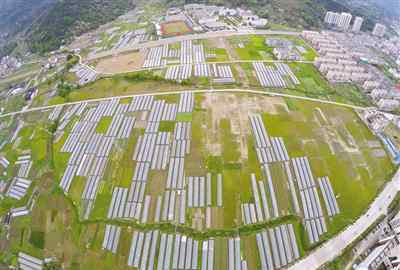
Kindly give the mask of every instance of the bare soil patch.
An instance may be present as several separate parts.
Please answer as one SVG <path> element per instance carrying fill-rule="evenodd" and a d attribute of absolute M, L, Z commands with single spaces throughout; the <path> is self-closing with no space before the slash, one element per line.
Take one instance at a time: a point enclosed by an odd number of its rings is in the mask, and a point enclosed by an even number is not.
<path fill-rule="evenodd" d="M 142 66 L 146 55 L 142 52 L 132 52 L 134 53 L 123 54 L 101 59 L 98 62 L 96 66 L 96 71 L 103 73 L 119 73 L 132 71 L 140 69 Z"/>
<path fill-rule="evenodd" d="M 265 112 L 272 114 L 278 114 L 277 106 L 282 106 L 287 107 L 283 99 L 278 97 L 263 97 L 247 95 L 241 95 L 224 93 L 224 95 L 212 94 L 206 94 L 201 106 L 211 112 L 210 119 L 206 135 L 206 147 L 209 152 L 214 155 L 221 155 L 221 145 L 215 142 L 220 141 L 218 136 L 220 136 L 219 132 L 219 124 L 222 119 L 230 119 L 231 131 L 235 136 L 240 147 L 241 159 L 243 160 L 248 158 L 247 137 L 251 133 L 248 118 L 250 114 Z"/>

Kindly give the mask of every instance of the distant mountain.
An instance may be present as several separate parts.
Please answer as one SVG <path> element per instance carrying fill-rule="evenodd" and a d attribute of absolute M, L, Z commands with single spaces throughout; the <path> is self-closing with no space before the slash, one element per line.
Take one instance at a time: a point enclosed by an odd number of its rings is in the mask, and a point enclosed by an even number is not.
<path fill-rule="evenodd" d="M 393 17 L 400 17 L 400 0 L 346 0 L 348 5 L 355 9 L 359 9 L 363 12 L 375 17 L 378 19 L 384 19 L 389 17 L 389 19 Z"/>
<path fill-rule="evenodd" d="M 323 21 L 326 11 L 346 12 L 350 12 L 356 15 L 364 15 L 348 5 L 345 5 L 343 1 L 337 0 L 221 0 L 195 1 L 188 0 L 184 1 L 178 0 L 166 0 L 168 4 L 175 5 L 184 2 L 188 3 L 199 2 L 213 4 L 222 4 L 234 7 L 242 6 L 243 7 L 249 7 L 259 15 L 268 19 L 273 23 L 283 24 L 297 28 L 317 28 L 322 26 Z M 368 19 L 366 24 L 372 24 L 371 23 Z"/>
<path fill-rule="evenodd" d="M 17 38 L 22 37 L 32 52 L 38 53 L 42 53 L 59 48 L 59 46 L 70 40 L 74 35 L 79 34 L 95 28 L 102 24 L 106 23 L 134 8 L 133 0 L 0 0 L 0 56 L 9 53 L 16 45 Z"/>
<path fill-rule="evenodd" d="M 46 16 L 42 16 L 39 20 L 35 22 L 27 36 L 28 42 L 32 51 L 41 53 L 56 49 L 65 42 L 70 40 L 74 36 L 95 28 L 102 24 L 110 21 L 130 10 L 134 8 L 133 0 L 63 0 L 58 2 L 47 12 Z"/>
<path fill-rule="evenodd" d="M 188 3 L 200 3 L 224 5 L 234 7 L 250 8 L 263 17 L 268 18 L 270 22 L 282 24 L 297 28 L 316 29 L 321 26 L 326 11 L 330 10 L 340 12 L 346 11 L 366 18 L 365 28 L 371 29 L 375 20 L 384 14 L 381 10 L 383 4 L 387 10 L 396 6 L 398 0 L 275 0 L 171 0 L 61 0 L 0 0 L 0 55 L 10 52 L 19 42 L 15 37 L 23 37 L 31 51 L 39 53 L 47 52 L 55 49 L 71 40 L 73 36 L 86 32 L 112 20 L 129 10 L 133 9 L 137 2 L 145 3 L 152 2 L 164 3 L 170 6 L 182 5 Z M 2 44 L 1 39 L 9 42 Z M 378 2 L 385 2 L 379 5 Z"/>
<path fill-rule="evenodd" d="M 29 26 L 39 17 L 43 16 L 46 11 L 48 11 L 51 6 L 55 4 L 56 0 L 0 0 L 0 34 L 10 36 L 21 31 L 25 29 Z"/>
<path fill-rule="evenodd" d="M 54 5 L 57 0 L 0 0 L 0 58 L 12 52 L 17 45 L 17 41 L 22 34 L 28 29 L 37 18 L 44 16 L 47 11 Z"/>

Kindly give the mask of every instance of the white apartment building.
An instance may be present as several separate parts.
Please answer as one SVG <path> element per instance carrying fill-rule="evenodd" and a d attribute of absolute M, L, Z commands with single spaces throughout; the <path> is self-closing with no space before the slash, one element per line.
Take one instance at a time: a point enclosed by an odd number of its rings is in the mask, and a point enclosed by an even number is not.
<path fill-rule="evenodd" d="M 378 104 L 377 104 L 379 108 L 380 109 L 384 111 L 393 111 L 399 108 L 400 106 L 400 102 L 398 100 L 388 99 L 382 99 L 380 100 L 379 100 Z"/>
<path fill-rule="evenodd" d="M 338 22 L 340 17 L 340 14 L 335 12 L 328 11 L 325 16 L 324 21 L 324 22 L 328 24 L 337 25 Z"/>
<path fill-rule="evenodd" d="M 375 36 L 379 37 L 383 37 L 385 34 L 386 30 L 386 26 L 382 24 L 378 23 L 377 23 L 374 28 L 372 34 Z"/>
<path fill-rule="evenodd" d="M 382 89 L 379 88 L 372 90 L 370 94 L 371 98 L 376 102 L 377 102 L 381 99 L 387 96 L 388 95 L 388 91 L 386 89 Z"/>
<path fill-rule="evenodd" d="M 361 17 L 356 17 L 353 24 L 352 31 L 355 32 L 359 32 L 361 29 L 364 19 Z"/>
<path fill-rule="evenodd" d="M 325 16 L 324 21 L 326 23 L 332 25 L 334 25 L 344 30 L 348 30 L 349 29 L 352 18 L 352 16 L 350 13 L 342 12 L 341 14 L 336 12 L 328 11 Z"/>
<path fill-rule="evenodd" d="M 346 13 L 345 12 L 341 13 L 337 26 L 342 29 L 345 30 L 349 29 L 352 18 L 352 15 L 350 13 Z"/>
<path fill-rule="evenodd" d="M 363 85 L 363 89 L 367 91 L 375 89 L 375 88 L 379 88 L 380 86 L 380 82 L 376 81 L 368 80 L 369 81 L 365 81 Z"/>

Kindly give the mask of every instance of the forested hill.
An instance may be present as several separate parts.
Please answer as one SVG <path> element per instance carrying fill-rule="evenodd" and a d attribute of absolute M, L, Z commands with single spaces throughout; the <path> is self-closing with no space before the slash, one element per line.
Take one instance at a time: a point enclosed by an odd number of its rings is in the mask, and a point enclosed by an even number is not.
<path fill-rule="evenodd" d="M 371 9 L 362 9 L 348 4 L 349 2 L 362 0 L 348 0 L 344 1 L 334 0 L 0 0 L 0 56 L 12 50 L 19 40 L 9 38 L 8 46 L 2 46 L 1 39 L 5 32 L 11 33 L 8 37 L 23 37 L 31 51 L 38 53 L 42 53 L 57 49 L 61 45 L 67 43 L 74 36 L 95 28 L 114 19 L 120 15 L 134 8 L 135 3 L 157 2 L 171 6 L 176 6 L 188 3 L 201 3 L 223 5 L 234 7 L 250 8 L 262 17 L 266 18 L 272 23 L 287 25 L 291 27 L 309 29 L 321 27 L 325 11 L 330 10 L 340 12 L 345 11 L 350 12 L 354 15 L 360 15 L 366 17 L 365 29 L 371 29 L 374 22 L 369 18 L 377 18 L 375 10 L 371 15 Z"/>
<path fill-rule="evenodd" d="M 56 49 L 75 35 L 80 34 L 97 27 L 100 25 L 110 21 L 130 10 L 134 8 L 133 0 L 61 0 L 54 5 L 45 16 L 41 17 L 31 28 L 26 39 L 32 51 L 41 53 Z"/>
<path fill-rule="evenodd" d="M 364 15 L 356 9 L 349 8 L 348 6 L 343 4 L 345 1 L 331 0 L 207 0 L 200 2 L 213 4 L 223 4 L 235 7 L 249 7 L 259 15 L 268 19 L 273 23 L 284 24 L 296 28 L 316 28 L 321 27 L 326 11 L 346 12 L 350 12 L 354 15 Z M 199 2 L 196 0 L 165 0 L 171 5 L 181 4 L 182 2 L 189 3 Z M 372 21 L 367 18 L 366 25 L 368 29 L 372 27 Z"/>
<path fill-rule="evenodd" d="M 43 16 L 48 9 L 55 4 L 56 0 L 0 0 L 0 34 L 7 35 L 13 35 L 18 32 L 25 29 L 34 22 L 36 18 Z"/>

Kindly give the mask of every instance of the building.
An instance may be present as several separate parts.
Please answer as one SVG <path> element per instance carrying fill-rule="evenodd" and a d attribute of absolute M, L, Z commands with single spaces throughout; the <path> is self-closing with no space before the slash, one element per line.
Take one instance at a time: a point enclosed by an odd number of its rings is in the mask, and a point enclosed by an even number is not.
<path fill-rule="evenodd" d="M 268 24 L 268 20 L 264 18 L 258 18 L 249 22 L 250 25 L 257 28 L 258 27 L 264 27 Z"/>
<path fill-rule="evenodd" d="M 324 22 L 330 25 L 336 26 L 343 30 L 348 30 L 350 26 L 350 23 L 352 19 L 352 15 L 349 13 L 342 12 L 341 14 L 335 12 L 329 11 L 328 11 L 325 16 L 324 18 Z"/>
<path fill-rule="evenodd" d="M 374 132 L 381 133 L 386 127 L 386 126 L 390 124 L 390 120 L 387 118 L 385 114 L 377 110 L 373 109 L 369 109 L 364 112 L 363 118 L 364 117 L 366 122 L 370 129 Z"/>
<path fill-rule="evenodd" d="M 17 58 L 10 56 L 9 56 L 0 57 L 0 77 L 6 76 L 22 66 L 22 64 Z"/>
<path fill-rule="evenodd" d="M 300 55 L 294 50 L 290 48 L 274 48 L 273 51 L 274 56 L 279 60 L 287 60 L 296 61 L 301 59 Z"/>
<path fill-rule="evenodd" d="M 220 9 L 219 12 L 219 16 L 236 16 L 238 12 L 236 9 L 233 9 L 225 8 L 224 7 Z"/>
<path fill-rule="evenodd" d="M 269 47 L 288 47 L 293 45 L 292 41 L 284 39 L 271 38 L 267 38 L 265 41 L 265 44 Z"/>
<path fill-rule="evenodd" d="M 371 98 L 376 102 L 385 97 L 388 95 L 388 91 L 385 89 L 381 89 L 377 88 L 373 90 L 372 90 L 370 94 Z"/>
<path fill-rule="evenodd" d="M 333 25 L 337 25 L 337 24 L 339 20 L 340 14 L 335 12 L 328 11 L 325 16 L 324 21 L 325 23 Z"/>
<path fill-rule="evenodd" d="M 199 4 L 193 3 L 195 4 L 188 4 L 184 5 L 184 9 L 185 11 L 190 13 L 196 10 L 202 9 L 206 6 L 203 4 Z"/>
<path fill-rule="evenodd" d="M 389 71 L 390 75 L 391 73 L 393 77 L 398 80 L 400 79 L 400 69 L 396 70 L 398 69 L 390 68 Z"/>
<path fill-rule="evenodd" d="M 398 100 L 388 99 L 381 99 L 377 104 L 379 108 L 380 109 L 384 111 L 390 112 L 395 110 L 399 108 L 400 106 L 400 102 Z"/>
<path fill-rule="evenodd" d="M 367 256 L 363 262 L 358 265 L 355 269 L 358 270 L 375 270 L 379 268 L 384 262 L 388 260 L 392 250 L 396 247 L 398 246 L 398 241 L 396 236 L 392 236 L 387 242 L 377 247 Z"/>
<path fill-rule="evenodd" d="M 218 16 L 205 16 L 203 17 L 202 17 L 198 19 L 198 23 L 202 25 L 205 24 L 214 23 L 218 21 Z"/>
<path fill-rule="evenodd" d="M 348 30 L 349 29 L 352 18 L 352 15 L 350 13 L 346 13 L 344 12 L 340 14 L 339 21 L 337 25 L 340 28 L 344 30 Z"/>
<path fill-rule="evenodd" d="M 35 87 L 28 89 L 28 91 L 26 91 L 25 96 L 25 100 L 28 101 L 32 100 L 37 94 L 38 93 L 38 89 Z"/>
<path fill-rule="evenodd" d="M 355 32 L 359 32 L 361 29 L 364 19 L 361 17 L 356 17 L 353 24 L 352 31 Z"/>
<path fill-rule="evenodd" d="M 354 265 L 352 269 L 359 270 L 366 270 L 389 269 L 398 269 L 399 263 L 400 246 L 399 231 L 399 226 L 400 222 L 399 213 L 391 219 L 379 224 L 377 228 L 378 238 L 374 242 L 373 246 L 367 249 L 367 253 L 360 263 Z M 386 137 L 383 132 L 378 132 L 377 136 L 382 140 L 385 147 L 394 147 L 396 160 L 399 157 L 397 148 L 390 140 L 390 138 Z M 385 120 L 381 118 L 380 113 L 373 113 L 372 117 L 378 116 L 378 121 Z"/>
<path fill-rule="evenodd" d="M 381 83 L 377 81 L 373 80 L 369 80 L 365 81 L 362 87 L 362 88 L 368 92 L 368 91 L 372 91 L 372 90 L 380 87 Z"/>
<path fill-rule="evenodd" d="M 375 36 L 379 37 L 383 37 L 385 34 L 386 30 L 386 26 L 382 24 L 378 23 L 377 23 L 374 28 L 372 34 Z"/>
<path fill-rule="evenodd" d="M 206 22 L 202 23 L 202 26 L 208 30 L 212 31 L 216 31 L 223 30 L 227 28 L 227 26 L 224 22 L 216 21 L 208 21 L 210 22 Z"/>
<path fill-rule="evenodd" d="M 181 9 L 176 7 L 171 7 L 173 8 L 169 8 L 167 11 L 167 15 L 176 15 L 181 13 L 182 11 Z"/>

